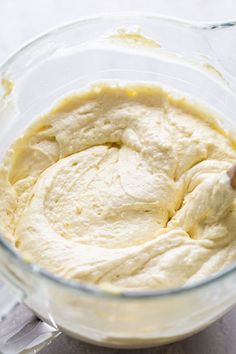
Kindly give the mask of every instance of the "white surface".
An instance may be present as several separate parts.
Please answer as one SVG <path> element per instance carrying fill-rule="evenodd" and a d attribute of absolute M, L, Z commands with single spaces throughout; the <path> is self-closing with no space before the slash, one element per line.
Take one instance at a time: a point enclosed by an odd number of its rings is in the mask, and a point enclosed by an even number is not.
<path fill-rule="evenodd" d="M 42 0 L 38 1 L 34 0 L 0 0 L 0 62 L 4 60 L 9 54 L 17 49 L 33 37 L 51 28 L 84 16 L 95 15 L 106 12 L 129 11 L 135 11 L 157 13 L 197 21 L 218 21 L 236 18 L 236 0 L 119 0 Z M 135 354 L 139 353 L 148 354 L 160 353 L 164 354 L 236 354 L 236 309 L 205 331 L 189 339 L 173 345 L 158 349 L 154 349 L 146 351 L 131 351 Z M 118 354 L 118 350 L 103 349 L 77 342 L 73 340 L 69 339 L 65 336 L 61 336 L 48 348 L 43 350 L 41 354 L 50 354 L 83 353 L 90 354 L 109 353 Z M 128 353 L 128 351 L 121 351 L 121 353 Z"/>

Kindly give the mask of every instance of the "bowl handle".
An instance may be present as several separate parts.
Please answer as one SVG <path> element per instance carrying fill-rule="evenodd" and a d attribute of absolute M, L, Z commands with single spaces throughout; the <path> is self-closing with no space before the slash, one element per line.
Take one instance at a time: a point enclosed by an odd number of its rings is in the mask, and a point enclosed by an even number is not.
<path fill-rule="evenodd" d="M 209 51 L 218 65 L 217 65 L 226 77 L 236 85 L 236 54 L 235 50 L 236 46 L 236 20 L 225 22 L 224 23 L 208 24 L 202 26 L 201 29 L 204 36 L 208 43 Z"/>

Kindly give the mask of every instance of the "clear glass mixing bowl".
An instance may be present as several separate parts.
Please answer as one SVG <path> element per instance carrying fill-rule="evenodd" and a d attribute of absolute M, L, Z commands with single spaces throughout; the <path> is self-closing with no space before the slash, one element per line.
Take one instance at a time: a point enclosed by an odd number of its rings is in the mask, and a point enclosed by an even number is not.
<path fill-rule="evenodd" d="M 151 81 L 185 93 L 213 108 L 222 117 L 225 128 L 233 130 L 236 117 L 236 98 L 235 89 L 236 59 L 236 31 L 235 22 L 199 25 L 151 15 L 121 14 L 84 19 L 51 31 L 30 43 L 10 57 L 0 68 L 0 123 L 0 159 L 14 138 L 18 136 L 33 119 L 47 109 L 58 98 L 95 80 L 118 79 L 128 81 Z M 89 285 L 60 279 L 23 260 L 4 239 L 3 234 L 0 238 L 0 272 L 2 279 L 10 285 L 25 304 L 47 323 L 74 337 L 106 346 L 119 347 L 148 347 L 172 342 L 190 335 L 207 326 L 228 311 L 236 302 L 236 265 L 193 285 L 180 288 L 157 291 L 126 291 L 119 293 Z"/>

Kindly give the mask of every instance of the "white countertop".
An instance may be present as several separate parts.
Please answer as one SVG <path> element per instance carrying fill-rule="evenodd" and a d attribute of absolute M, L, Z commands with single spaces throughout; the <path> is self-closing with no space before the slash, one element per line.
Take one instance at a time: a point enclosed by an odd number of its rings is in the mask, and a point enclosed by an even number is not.
<path fill-rule="evenodd" d="M 76 0 L 42 0 L 38 1 L 26 0 L 0 0 L 0 62 L 4 60 L 9 54 L 19 48 L 23 44 L 42 32 L 66 22 L 72 21 L 80 17 L 99 14 L 98 13 L 124 11 L 143 11 L 179 17 L 186 19 L 197 21 L 218 21 L 236 18 L 236 0 L 230 0 L 144 0 L 88 0 L 84 1 Z M 79 342 L 62 335 L 58 338 L 47 348 L 41 351 L 42 354 L 92 354 L 109 353 L 116 354 L 120 353 L 145 354 L 152 354 L 156 353 L 165 354 L 236 354 L 236 307 L 228 314 L 204 331 L 190 338 L 174 344 L 163 347 L 144 350 L 129 350 L 106 349 Z"/>

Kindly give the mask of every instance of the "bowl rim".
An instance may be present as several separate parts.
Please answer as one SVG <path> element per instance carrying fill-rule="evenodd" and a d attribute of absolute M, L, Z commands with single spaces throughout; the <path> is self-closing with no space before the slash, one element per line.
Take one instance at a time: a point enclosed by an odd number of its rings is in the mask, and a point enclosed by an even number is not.
<path fill-rule="evenodd" d="M 58 276 L 42 268 L 36 264 L 30 263 L 23 258 L 0 233 L 0 248 L 10 256 L 14 263 L 22 269 L 30 273 L 34 276 L 38 276 L 50 283 L 63 287 L 67 290 L 72 290 L 81 292 L 98 297 L 106 297 L 119 300 L 126 299 L 148 299 L 170 297 L 177 295 L 181 295 L 196 290 L 198 290 L 225 278 L 236 272 L 236 263 L 229 266 L 205 279 L 179 287 L 155 290 L 130 290 L 117 288 L 111 289 L 87 283 L 82 282 L 78 280 L 69 280 Z M 11 54 L 0 64 L 0 73 L 6 71 L 18 58 L 22 54 L 24 54 L 34 46 L 53 36 L 74 28 L 83 24 L 97 22 L 109 19 L 124 19 L 129 20 L 141 19 L 162 21 L 184 27 L 196 29 L 209 30 L 222 29 L 236 26 L 236 19 L 219 22 L 197 22 L 185 20 L 174 17 L 150 13 L 130 12 L 119 12 L 115 13 L 111 12 L 92 16 L 88 16 L 77 19 L 52 28 L 33 38 Z"/>
<path fill-rule="evenodd" d="M 14 51 L 7 56 L 0 64 L 0 72 L 5 70 L 12 63 L 16 60 L 21 53 L 24 53 L 33 46 L 41 42 L 50 37 L 61 33 L 65 31 L 86 23 L 91 23 L 95 21 L 109 20 L 114 19 L 140 19 L 159 20 L 168 23 L 168 22 L 183 27 L 196 29 L 209 30 L 214 30 L 227 28 L 232 27 L 236 27 L 236 19 L 234 18 L 230 19 L 226 21 L 202 21 L 202 22 L 183 19 L 173 16 L 169 16 L 158 14 L 153 14 L 149 12 L 137 12 L 119 11 L 121 12 L 101 13 L 98 15 L 85 16 L 73 21 L 66 22 L 61 25 L 54 26 L 45 31 L 42 32 L 38 35 L 34 36 L 27 41 L 26 41 L 21 45 Z"/>

